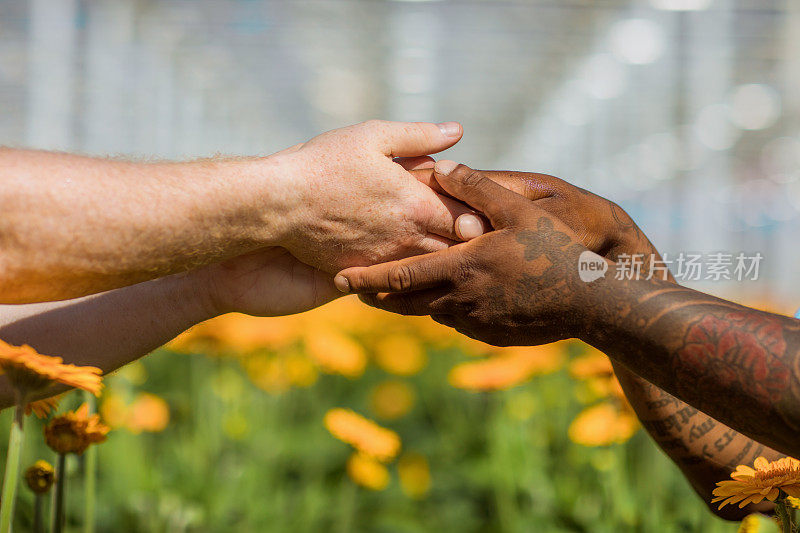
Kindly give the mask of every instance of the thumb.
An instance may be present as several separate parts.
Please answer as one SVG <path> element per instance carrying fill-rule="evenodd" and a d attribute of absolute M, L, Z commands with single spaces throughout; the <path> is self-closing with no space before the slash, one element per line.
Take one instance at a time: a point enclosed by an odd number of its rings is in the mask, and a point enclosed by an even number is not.
<path fill-rule="evenodd" d="M 532 207 L 532 203 L 523 196 L 509 190 L 488 178 L 482 171 L 474 170 L 464 165 L 458 164 L 452 161 L 443 160 L 436 163 L 434 169 L 434 176 L 443 189 L 450 195 L 464 202 L 486 215 L 494 228 L 499 229 L 517 224 Z"/>
<path fill-rule="evenodd" d="M 372 121 L 366 124 L 372 131 L 368 132 L 371 137 L 379 141 L 381 149 L 385 155 L 393 157 L 410 157 L 426 155 L 442 151 L 456 144 L 462 138 L 463 130 L 460 124 L 456 122 L 446 122 L 438 124 L 422 122 L 404 122 Z"/>

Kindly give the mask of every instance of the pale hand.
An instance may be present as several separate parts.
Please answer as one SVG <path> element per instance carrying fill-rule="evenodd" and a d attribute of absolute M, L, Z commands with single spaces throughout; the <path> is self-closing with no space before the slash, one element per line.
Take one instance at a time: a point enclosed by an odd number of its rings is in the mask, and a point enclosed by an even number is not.
<path fill-rule="evenodd" d="M 332 276 L 297 260 L 287 250 L 275 247 L 258 251 L 200 269 L 195 274 L 209 304 L 211 316 L 231 312 L 239 312 L 256 316 L 279 316 L 303 312 L 319 306 L 341 296 L 332 283 Z"/>
<path fill-rule="evenodd" d="M 278 243 L 301 261 L 331 273 L 348 266 L 367 265 L 443 249 L 458 239 L 454 229 L 454 221 L 460 214 L 471 211 L 464 204 L 436 192 L 419 181 L 392 158 L 423 156 L 449 148 L 461 138 L 461 127 L 456 123 L 410 123 L 371 121 L 321 134 L 300 146 L 278 155 L 279 167 L 289 173 L 287 196 L 293 198 L 293 207 L 288 213 L 287 230 Z"/>

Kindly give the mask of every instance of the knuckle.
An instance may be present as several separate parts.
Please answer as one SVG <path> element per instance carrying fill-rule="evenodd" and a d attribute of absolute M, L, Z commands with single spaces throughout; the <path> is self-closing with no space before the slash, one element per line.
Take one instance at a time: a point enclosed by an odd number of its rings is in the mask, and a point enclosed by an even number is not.
<path fill-rule="evenodd" d="M 482 186 L 485 182 L 483 181 L 486 179 L 482 172 L 478 170 L 471 169 L 460 167 L 462 168 L 457 169 L 461 171 L 461 180 L 464 186 L 472 188 L 478 188 Z"/>
<path fill-rule="evenodd" d="M 391 290 L 396 291 L 402 291 L 410 289 L 413 284 L 413 274 L 411 268 L 406 265 L 399 265 L 390 269 L 387 275 L 388 276 L 387 283 Z"/>

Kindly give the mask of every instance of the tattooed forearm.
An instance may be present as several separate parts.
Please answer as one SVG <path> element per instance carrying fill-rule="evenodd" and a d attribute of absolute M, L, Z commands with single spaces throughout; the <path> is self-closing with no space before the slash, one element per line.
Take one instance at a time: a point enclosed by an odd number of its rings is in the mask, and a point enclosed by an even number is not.
<path fill-rule="evenodd" d="M 740 464 L 751 464 L 758 455 L 774 460 L 784 456 L 719 422 L 631 372 L 616 362 L 614 367 L 624 391 L 645 428 L 661 449 L 677 464 L 705 503 L 709 504 L 715 483 L 724 479 Z M 755 508 L 741 510 L 731 507 L 720 515 L 730 519 L 740 519 Z M 756 510 L 769 511 L 770 505 L 761 505 Z M 720 512 L 713 506 L 713 512 Z"/>
<path fill-rule="evenodd" d="M 614 370 L 627 397 L 645 428 L 656 443 L 682 470 L 703 501 L 709 504 L 716 482 L 728 478 L 729 474 L 740 464 L 751 464 L 758 455 L 774 460 L 784 456 L 721 423 L 633 373 L 627 367 L 614 362 Z M 636 235 L 640 237 L 618 252 L 653 254 L 660 260 L 657 250 L 642 233 Z M 754 509 L 740 510 L 730 506 L 725 512 L 726 518 L 738 519 Z M 770 506 L 764 505 L 757 510 L 768 511 Z M 674 284 L 674 278 L 668 274 L 668 280 Z"/>
<path fill-rule="evenodd" d="M 790 455 L 800 455 L 800 326 L 796 320 L 750 309 L 703 294 L 658 281 L 642 282 L 613 283 L 613 294 L 606 297 L 616 303 L 603 309 L 608 315 L 608 327 L 592 341 L 601 349 L 641 376 L 715 418 L 755 439 Z M 695 440 L 710 432 L 711 428 L 700 421 L 687 438 Z"/>

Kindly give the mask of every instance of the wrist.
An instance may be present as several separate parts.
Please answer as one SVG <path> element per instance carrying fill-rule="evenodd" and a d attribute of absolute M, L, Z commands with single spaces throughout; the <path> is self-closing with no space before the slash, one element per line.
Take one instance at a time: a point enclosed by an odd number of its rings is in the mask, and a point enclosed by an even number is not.
<path fill-rule="evenodd" d="M 210 274 L 213 265 L 165 277 L 155 281 L 161 284 L 162 293 L 161 297 L 175 303 L 174 312 L 179 315 L 181 321 L 188 327 L 215 317 L 223 313 L 213 291 L 214 286 Z"/>
<path fill-rule="evenodd" d="M 621 282 L 615 279 L 615 263 L 606 258 L 602 258 L 607 268 L 604 274 L 591 281 L 587 281 L 582 272 L 580 278 L 579 285 L 582 289 L 580 297 L 574 300 L 579 307 L 572 310 L 579 317 L 577 337 L 584 342 L 593 345 L 607 335 L 610 328 L 614 327 L 612 318 L 615 314 L 614 308 L 619 305 L 625 305 L 623 301 L 624 293 L 617 285 Z M 602 257 L 597 254 L 596 258 Z"/>
<path fill-rule="evenodd" d="M 235 253 L 230 255 L 269 246 L 280 246 L 287 240 L 300 202 L 294 182 L 297 175 L 295 160 L 282 153 L 264 157 L 235 159 L 196 163 L 206 167 L 206 171 L 212 176 L 211 185 L 207 192 L 209 213 L 219 221 L 216 225 L 220 234 Z"/>

